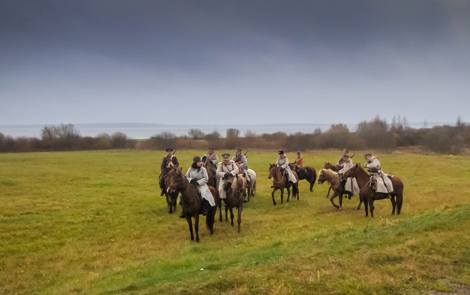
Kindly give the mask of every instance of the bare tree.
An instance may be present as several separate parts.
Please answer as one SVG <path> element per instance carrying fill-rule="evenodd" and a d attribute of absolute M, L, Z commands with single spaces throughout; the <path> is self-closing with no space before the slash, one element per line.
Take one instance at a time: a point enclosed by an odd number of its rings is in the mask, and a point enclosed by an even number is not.
<path fill-rule="evenodd" d="M 229 138 L 238 138 L 240 133 L 240 131 L 238 129 L 230 128 L 228 129 L 227 129 L 226 133 L 226 137 Z"/>
<path fill-rule="evenodd" d="M 195 140 L 198 140 L 203 138 L 205 134 L 199 129 L 190 129 L 190 131 L 188 133 L 189 137 L 190 137 Z"/>

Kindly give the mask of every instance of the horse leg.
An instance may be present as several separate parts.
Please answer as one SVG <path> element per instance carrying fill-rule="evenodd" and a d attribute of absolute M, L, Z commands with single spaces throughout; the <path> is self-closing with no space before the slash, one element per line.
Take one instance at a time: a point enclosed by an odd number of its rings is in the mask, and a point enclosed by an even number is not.
<path fill-rule="evenodd" d="M 374 217 L 373 213 L 374 209 L 374 199 L 372 198 L 370 199 L 369 200 L 369 204 L 371 217 L 373 218 Z"/>
<path fill-rule="evenodd" d="M 281 204 L 283 204 L 283 197 L 284 189 L 279 190 L 281 191 Z"/>
<path fill-rule="evenodd" d="M 225 221 L 228 222 L 228 211 L 229 209 L 226 203 L 225 204 Z"/>
<path fill-rule="evenodd" d="M 291 192 L 291 191 L 289 187 L 287 187 L 287 191 L 288 195 L 287 197 L 287 201 L 288 203 L 290 198 Z"/>
<path fill-rule="evenodd" d="M 359 203 L 357 209 L 358 210 L 360 210 L 361 206 L 361 205 L 363 202 L 362 198 L 359 193 Z"/>
<path fill-rule="evenodd" d="M 193 230 L 191 217 L 186 216 L 187 223 L 188 223 L 191 236 L 191 240 L 193 241 L 194 239 Z"/>
<path fill-rule="evenodd" d="M 199 237 L 198 232 L 199 228 L 198 223 L 199 225 L 199 213 L 196 213 L 195 218 L 195 225 L 196 237 L 196 241 L 199 242 Z"/>
<path fill-rule="evenodd" d="M 339 206 L 334 203 L 334 199 L 336 198 L 337 194 L 337 193 L 335 190 L 334 193 L 332 197 L 330 199 L 331 202 L 335 208 L 339 209 Z"/>
<path fill-rule="evenodd" d="M 237 219 L 238 225 L 238 233 L 240 233 L 241 225 L 241 216 L 243 208 L 243 207 L 241 204 L 238 208 L 238 221 Z"/>
<path fill-rule="evenodd" d="M 277 190 L 277 188 L 274 188 L 272 192 L 272 197 L 273 205 L 276 205 L 276 203 L 274 195 Z"/>
<path fill-rule="evenodd" d="M 339 210 L 342 210 L 342 205 L 343 195 L 341 192 L 339 195 Z"/>
<path fill-rule="evenodd" d="M 368 212 L 369 208 L 368 207 L 369 203 L 367 199 L 364 200 L 365 215 L 366 219 L 368 216 Z"/>
<path fill-rule="evenodd" d="M 213 207 L 210 207 L 209 214 L 208 216 L 210 216 L 209 224 L 208 224 L 210 231 L 211 235 L 213 234 L 214 230 L 214 226 L 215 216 L 217 209 L 217 205 Z"/>
<path fill-rule="evenodd" d="M 223 221 L 222 212 L 222 201 L 220 198 L 218 202 L 219 212 L 219 222 L 222 222 Z M 216 210 L 217 212 L 217 209 Z"/>
<path fill-rule="evenodd" d="M 397 214 L 398 216 L 401 212 L 402 205 L 403 201 L 403 196 L 402 192 L 401 192 L 397 194 Z"/>
<path fill-rule="evenodd" d="M 327 193 L 326 198 L 328 198 L 331 190 L 331 186 L 330 185 Z"/>
<path fill-rule="evenodd" d="M 396 201 L 396 196 L 397 195 L 393 194 L 391 196 L 390 202 L 391 201 L 393 209 L 392 211 L 392 215 L 395 215 L 396 205 L 397 204 Z"/>
<path fill-rule="evenodd" d="M 235 226 L 234 225 L 233 219 L 234 220 L 233 208 L 230 208 L 231 223 L 231 226 Z"/>

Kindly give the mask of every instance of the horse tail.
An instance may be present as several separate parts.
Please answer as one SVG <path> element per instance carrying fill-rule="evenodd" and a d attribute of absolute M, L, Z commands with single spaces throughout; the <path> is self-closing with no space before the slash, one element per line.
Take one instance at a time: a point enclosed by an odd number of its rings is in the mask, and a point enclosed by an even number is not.
<path fill-rule="evenodd" d="M 292 187 L 293 192 L 293 196 L 299 196 L 299 195 L 298 180 Z"/>
<path fill-rule="evenodd" d="M 256 184 L 257 186 L 256 178 L 253 183 L 252 192 L 252 196 L 255 196 L 256 192 Z"/>

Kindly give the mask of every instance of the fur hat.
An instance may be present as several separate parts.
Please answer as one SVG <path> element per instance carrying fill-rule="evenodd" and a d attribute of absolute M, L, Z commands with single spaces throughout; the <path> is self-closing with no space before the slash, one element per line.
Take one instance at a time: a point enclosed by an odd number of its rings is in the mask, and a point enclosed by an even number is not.
<path fill-rule="evenodd" d="M 168 148 L 164 151 L 168 152 L 172 152 L 175 151 L 171 148 Z"/>
<path fill-rule="evenodd" d="M 284 152 L 281 148 L 281 150 L 279 150 L 279 153 L 278 151 L 279 155 L 285 154 L 284 153 Z"/>
<path fill-rule="evenodd" d="M 367 153 L 363 156 L 366 158 L 370 156 L 371 158 L 372 156 L 372 154 L 368 153 Z"/>
<path fill-rule="evenodd" d="M 197 155 L 195 157 L 194 155 L 193 162 L 194 163 L 196 163 L 201 162 L 201 158 Z"/>
<path fill-rule="evenodd" d="M 228 153 L 223 153 L 222 155 L 223 159 L 228 159 L 230 156 L 230 154 Z"/>

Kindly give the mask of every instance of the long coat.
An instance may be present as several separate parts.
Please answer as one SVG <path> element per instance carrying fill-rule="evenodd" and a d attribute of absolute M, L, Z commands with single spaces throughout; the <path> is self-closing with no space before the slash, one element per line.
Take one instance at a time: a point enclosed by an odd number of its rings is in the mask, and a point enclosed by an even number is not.
<path fill-rule="evenodd" d="M 197 169 L 190 167 L 187 172 L 186 175 L 187 179 L 191 182 L 191 180 L 196 179 L 199 185 L 197 186 L 196 187 L 200 193 L 202 198 L 207 200 L 211 206 L 215 206 L 215 202 L 213 197 L 207 185 L 208 177 L 207 171 L 205 167 L 201 167 Z"/>
<path fill-rule="evenodd" d="M 369 173 L 371 177 L 375 178 L 375 180 L 377 184 L 376 192 L 379 193 L 389 193 L 393 192 L 393 186 L 392 182 L 387 176 L 381 169 L 380 161 L 377 157 L 373 157 L 371 161 L 365 164 L 365 167 L 369 169 Z"/>
<path fill-rule="evenodd" d="M 284 169 L 288 174 L 288 181 L 291 181 L 292 183 L 296 183 L 297 181 L 296 177 L 294 175 L 291 170 L 289 166 L 289 161 L 287 157 L 284 157 L 283 159 L 279 157 L 276 162 L 275 164 L 279 167 Z"/>
<path fill-rule="evenodd" d="M 230 173 L 234 176 L 236 176 L 239 172 L 237 165 L 232 161 L 228 162 L 230 163 L 225 165 L 223 161 L 219 163 L 217 170 L 217 177 L 219 180 L 219 194 L 221 199 L 226 199 L 226 193 L 224 189 L 223 190 L 224 186 L 230 180 L 224 179 L 224 177 L 225 173 L 229 172 Z"/>
<path fill-rule="evenodd" d="M 350 177 L 346 179 L 345 190 L 352 193 L 353 194 L 359 194 L 360 190 L 356 178 Z M 346 160 L 343 162 L 343 166 L 342 169 L 338 171 L 338 174 L 344 174 L 347 170 L 351 169 L 354 165 L 352 160 Z"/>

